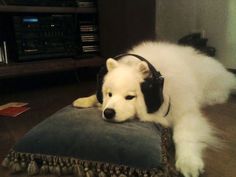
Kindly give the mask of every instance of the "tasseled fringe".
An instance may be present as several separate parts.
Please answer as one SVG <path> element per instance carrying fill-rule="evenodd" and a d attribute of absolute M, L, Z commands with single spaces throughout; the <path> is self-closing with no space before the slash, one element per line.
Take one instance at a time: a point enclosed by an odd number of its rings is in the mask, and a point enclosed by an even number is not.
<path fill-rule="evenodd" d="M 4 159 L 1 164 L 3 167 L 9 167 L 10 165 L 9 166 L 10 162 L 10 157 L 11 157 L 9 153 Z"/>
<path fill-rule="evenodd" d="M 22 171 L 22 170 L 17 158 L 16 159 L 15 157 L 14 162 L 11 167 L 11 169 L 12 173 L 16 173 Z"/>
<path fill-rule="evenodd" d="M 49 173 L 49 167 L 46 161 L 44 160 L 43 159 L 43 163 L 40 169 L 40 173 L 41 175 L 45 175 Z"/>
<path fill-rule="evenodd" d="M 16 152 L 12 150 L 2 162 L 2 166 L 5 167 L 10 168 L 12 173 L 16 173 L 26 171 L 30 177 L 38 174 L 43 175 L 52 174 L 56 176 L 71 175 L 78 177 L 131 177 L 136 176 L 149 177 L 166 177 L 165 172 L 162 168 L 158 168 L 147 170 L 149 171 L 134 168 L 130 168 L 126 166 L 109 164 L 108 163 L 92 162 L 93 161 L 79 160 L 74 158 L 60 157 L 45 155 L 32 155 L 32 154 Z"/>
<path fill-rule="evenodd" d="M 28 165 L 27 171 L 29 176 L 31 176 L 35 175 L 39 173 L 39 168 L 37 164 L 34 159 L 34 157 L 35 156 L 31 155 L 31 160 L 29 164 Z"/>
<path fill-rule="evenodd" d="M 167 129 L 163 129 L 162 140 L 162 167 L 157 168 L 148 170 L 143 170 L 121 165 L 117 165 L 106 163 L 90 161 L 75 159 L 77 158 L 62 157 L 47 155 L 35 154 L 16 152 L 12 149 L 2 162 L 2 166 L 11 169 L 11 173 L 15 173 L 27 171 L 28 175 L 31 176 L 39 174 L 42 175 L 52 174 L 56 176 L 71 175 L 78 177 L 170 177 L 179 177 L 179 174 L 171 163 L 169 163 L 168 150 L 168 145 L 171 137 L 167 134 L 169 134 Z"/>

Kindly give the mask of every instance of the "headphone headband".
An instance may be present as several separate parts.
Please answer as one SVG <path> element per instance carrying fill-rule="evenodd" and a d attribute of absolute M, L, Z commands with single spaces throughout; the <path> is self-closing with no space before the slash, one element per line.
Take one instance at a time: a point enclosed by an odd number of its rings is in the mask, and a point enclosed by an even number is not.
<path fill-rule="evenodd" d="M 148 60 L 141 56 L 136 54 L 127 53 L 121 54 L 120 54 L 112 58 L 115 59 L 119 59 L 126 56 L 132 56 L 138 58 L 138 59 L 147 63 L 149 68 L 151 71 L 153 75 L 153 76 L 157 78 L 162 77 L 161 73 L 154 68 L 154 67 Z"/>

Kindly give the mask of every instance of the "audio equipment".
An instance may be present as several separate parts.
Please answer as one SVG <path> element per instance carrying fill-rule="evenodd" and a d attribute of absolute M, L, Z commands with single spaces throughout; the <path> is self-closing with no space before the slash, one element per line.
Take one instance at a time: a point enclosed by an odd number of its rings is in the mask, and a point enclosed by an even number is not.
<path fill-rule="evenodd" d="M 4 4 L 9 5 L 14 5 L 31 6 L 44 6 L 61 7 L 76 7 L 77 5 L 76 1 L 74 0 L 1 0 L 4 1 Z"/>
<path fill-rule="evenodd" d="M 81 48 L 79 42 L 75 43 L 76 38 L 75 35 L 75 17 L 71 14 L 36 14 L 38 15 L 29 16 L 21 15 L 13 16 L 13 23 L 15 36 L 17 57 L 19 61 L 33 60 L 38 59 L 46 58 L 65 57 L 69 57 L 74 55 L 75 49 L 77 50 Z"/>
<path fill-rule="evenodd" d="M 115 57 L 113 59 L 119 60 L 121 58 L 127 56 L 132 56 L 138 58 L 138 59 L 147 63 L 151 73 L 151 76 L 145 78 L 144 83 L 143 81 L 140 86 L 143 94 L 145 103 L 147 108 L 147 112 L 150 113 L 156 112 L 163 102 L 164 101 L 163 90 L 164 79 L 159 71 L 156 70 L 153 65 L 144 58 L 138 55 L 134 54 L 128 54 L 122 54 Z M 97 91 L 96 95 L 99 102 L 102 103 L 103 101 L 102 87 L 105 74 L 108 72 L 106 67 L 102 67 L 98 74 L 97 79 Z"/>
<path fill-rule="evenodd" d="M 96 7 L 96 0 L 76 0 L 76 1 L 78 5 L 78 7 L 82 7 L 87 8 Z"/>

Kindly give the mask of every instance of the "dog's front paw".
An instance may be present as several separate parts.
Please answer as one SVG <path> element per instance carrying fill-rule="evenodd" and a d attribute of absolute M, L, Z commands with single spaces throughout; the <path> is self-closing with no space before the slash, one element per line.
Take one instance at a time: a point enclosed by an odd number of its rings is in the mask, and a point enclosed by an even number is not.
<path fill-rule="evenodd" d="M 92 96 L 90 97 L 80 98 L 74 101 L 73 104 L 74 107 L 82 108 L 86 108 L 93 107 L 95 104 L 94 98 Z"/>
<path fill-rule="evenodd" d="M 204 164 L 202 159 L 196 156 L 192 155 L 184 157 L 183 156 L 177 159 L 176 164 L 176 168 L 186 177 L 198 177 L 204 170 Z"/>

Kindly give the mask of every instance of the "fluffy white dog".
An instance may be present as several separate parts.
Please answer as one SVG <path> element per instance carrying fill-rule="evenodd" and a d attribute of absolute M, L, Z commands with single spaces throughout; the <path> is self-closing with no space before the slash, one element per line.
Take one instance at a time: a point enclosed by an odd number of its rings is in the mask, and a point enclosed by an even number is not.
<path fill-rule="evenodd" d="M 121 122 L 136 117 L 143 121 L 151 121 L 159 123 L 166 127 L 173 127 L 173 139 L 175 143 L 176 151 L 176 168 L 186 177 L 198 177 L 204 168 L 203 155 L 203 150 L 210 145 L 215 145 L 217 140 L 214 136 L 214 130 L 200 111 L 203 106 L 219 103 L 223 103 L 228 99 L 231 89 L 236 88 L 236 80 L 233 74 L 229 73 L 221 64 L 214 59 L 199 52 L 190 47 L 161 42 L 145 42 L 133 48 L 128 53 L 138 55 L 148 60 L 161 75 L 157 78 L 160 82 L 164 79 L 163 90 L 159 88 L 155 88 L 159 95 L 157 109 L 149 110 L 147 102 L 144 94 L 153 94 L 144 92 L 141 86 L 149 78 L 155 77 L 149 63 L 131 55 L 127 55 L 118 60 L 110 58 L 107 60 L 106 65 L 108 71 L 103 80 L 101 85 L 103 119 Z M 76 107 L 89 107 L 97 105 L 98 101 L 96 95 L 75 100 L 73 104 Z M 163 85 L 159 84 L 160 88 Z"/>

